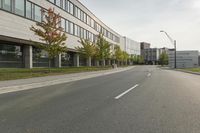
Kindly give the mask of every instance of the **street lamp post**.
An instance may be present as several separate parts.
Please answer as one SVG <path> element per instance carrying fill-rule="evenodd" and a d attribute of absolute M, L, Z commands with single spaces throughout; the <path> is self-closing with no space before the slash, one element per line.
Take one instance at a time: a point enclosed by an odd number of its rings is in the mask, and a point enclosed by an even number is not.
<path fill-rule="evenodd" d="M 168 33 L 162 30 L 159 32 L 162 32 L 166 34 L 166 35 L 172 43 L 174 46 L 174 52 L 175 50 L 174 55 L 174 59 L 175 57 L 174 62 L 174 68 L 177 68 L 176 61 L 176 40 L 174 40 L 170 37 Z"/>

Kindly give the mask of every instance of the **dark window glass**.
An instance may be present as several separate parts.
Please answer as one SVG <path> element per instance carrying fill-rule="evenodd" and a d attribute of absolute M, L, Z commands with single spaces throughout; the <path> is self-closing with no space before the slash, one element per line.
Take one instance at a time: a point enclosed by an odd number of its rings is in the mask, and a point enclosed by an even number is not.
<path fill-rule="evenodd" d="M 8 11 L 11 11 L 11 0 L 3 0 L 2 2 L 4 3 L 2 3 L 3 5 L 2 4 L 3 8 L 4 9 Z"/>
<path fill-rule="evenodd" d="M 15 12 L 16 14 L 24 16 L 24 0 L 15 0 Z"/>
<path fill-rule="evenodd" d="M 0 67 L 23 67 L 22 49 L 22 47 L 21 46 L 13 45 L 4 44 L 0 44 Z"/>
<path fill-rule="evenodd" d="M 47 51 L 46 53 L 44 50 L 43 50 L 33 47 L 33 51 L 32 49 L 33 53 L 33 67 L 48 67 L 49 65 L 48 61 L 49 62 Z M 53 64 L 50 65 L 53 66 Z"/>
<path fill-rule="evenodd" d="M 41 8 L 40 7 L 35 5 L 35 9 L 34 18 L 35 21 L 41 22 Z"/>

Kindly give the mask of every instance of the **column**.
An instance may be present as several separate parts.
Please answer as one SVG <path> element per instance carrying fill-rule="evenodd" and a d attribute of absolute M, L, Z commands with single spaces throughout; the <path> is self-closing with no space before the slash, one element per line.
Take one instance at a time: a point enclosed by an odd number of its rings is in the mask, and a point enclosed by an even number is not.
<path fill-rule="evenodd" d="M 74 61 L 74 65 L 75 67 L 79 67 L 79 54 L 75 54 L 73 58 L 75 59 L 73 59 Z"/>
<path fill-rule="evenodd" d="M 30 70 L 33 66 L 33 64 L 32 59 L 33 61 L 32 57 L 33 59 L 32 52 L 32 46 L 26 45 L 28 46 L 23 46 L 23 51 L 24 65 L 25 68 L 30 68 Z"/>
<path fill-rule="evenodd" d="M 55 58 L 55 67 L 57 68 L 61 68 L 61 54 L 60 54 L 56 57 Z"/>

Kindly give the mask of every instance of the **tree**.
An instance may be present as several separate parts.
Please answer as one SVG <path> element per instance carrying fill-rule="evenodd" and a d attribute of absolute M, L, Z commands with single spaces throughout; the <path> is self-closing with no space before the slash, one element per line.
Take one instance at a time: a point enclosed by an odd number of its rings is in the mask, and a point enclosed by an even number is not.
<path fill-rule="evenodd" d="M 79 46 L 75 48 L 79 51 L 79 53 L 83 54 L 83 57 L 84 55 L 87 59 L 88 60 L 87 63 L 88 66 L 91 66 L 91 58 L 93 58 L 95 56 L 96 52 L 96 48 L 95 44 L 94 44 L 88 40 L 86 39 L 81 39 L 80 43 L 82 44 L 82 47 L 79 47 Z"/>
<path fill-rule="evenodd" d="M 144 64 L 144 60 L 143 56 L 138 56 L 138 64 Z"/>
<path fill-rule="evenodd" d="M 104 67 L 105 63 L 105 59 L 111 58 L 110 57 L 111 53 L 110 55 L 110 46 L 109 42 L 104 39 L 102 34 L 101 33 L 98 35 L 97 44 L 96 42 L 97 50 L 97 58 L 101 60 L 103 64 Z"/>
<path fill-rule="evenodd" d="M 116 46 L 115 49 L 115 57 L 118 63 L 119 66 L 119 62 L 123 61 L 123 53 L 119 46 Z"/>
<path fill-rule="evenodd" d="M 63 28 L 61 28 L 61 19 L 60 15 L 55 13 L 54 11 L 55 10 L 50 8 L 46 11 L 47 10 L 42 10 L 42 13 L 45 14 L 44 17 L 46 19 L 41 22 L 37 22 L 36 25 L 38 27 L 31 26 L 30 30 L 34 32 L 39 38 L 43 43 L 36 43 L 35 41 L 35 46 L 44 50 L 48 53 L 49 59 L 49 67 L 50 69 L 51 60 L 57 56 L 59 56 L 59 54 L 64 53 L 67 51 L 67 46 L 66 48 L 65 42 L 67 38 L 66 34 L 63 32 Z"/>
<path fill-rule="evenodd" d="M 168 65 L 168 56 L 166 52 L 162 52 L 164 53 L 160 54 L 159 61 L 160 65 L 165 66 L 163 65 Z"/>
<path fill-rule="evenodd" d="M 122 53 L 123 57 L 123 62 L 125 62 L 127 66 L 127 60 L 129 59 L 129 54 L 127 52 L 123 51 Z"/>

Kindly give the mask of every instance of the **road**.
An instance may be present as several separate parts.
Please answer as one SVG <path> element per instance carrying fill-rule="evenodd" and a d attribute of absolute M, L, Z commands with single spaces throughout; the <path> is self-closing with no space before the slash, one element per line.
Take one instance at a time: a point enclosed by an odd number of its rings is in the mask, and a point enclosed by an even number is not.
<path fill-rule="evenodd" d="M 130 70 L 109 75 L 62 84 L 23 91 L 4 94 L 0 94 L 0 133 L 200 133 L 200 76 L 171 70 L 166 70 L 158 68 L 155 66 L 139 66 Z"/>

